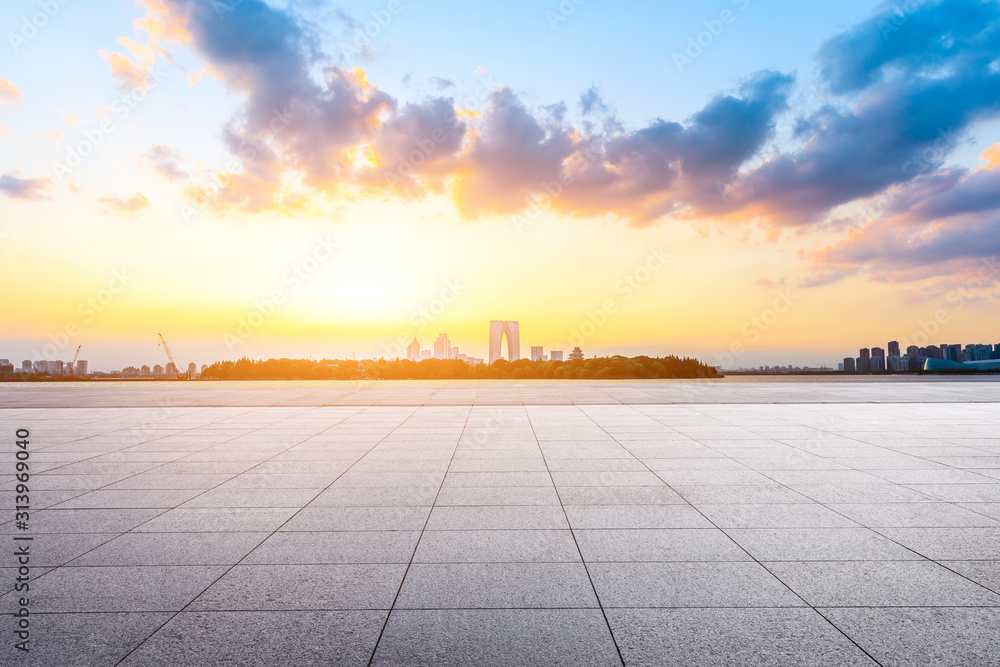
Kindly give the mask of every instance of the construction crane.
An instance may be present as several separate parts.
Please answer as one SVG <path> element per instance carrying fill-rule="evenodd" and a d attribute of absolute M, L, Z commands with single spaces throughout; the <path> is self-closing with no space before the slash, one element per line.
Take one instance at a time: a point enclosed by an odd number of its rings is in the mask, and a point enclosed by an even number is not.
<path fill-rule="evenodd" d="M 82 344 L 78 346 L 78 347 L 75 353 L 72 361 L 70 364 L 70 374 L 75 375 L 76 373 L 76 365 L 82 346 Z"/>
<path fill-rule="evenodd" d="M 160 340 L 170 364 L 174 366 L 176 376 L 179 380 L 181 376 L 180 370 L 175 362 L 173 357 L 162 334 L 158 334 Z"/>

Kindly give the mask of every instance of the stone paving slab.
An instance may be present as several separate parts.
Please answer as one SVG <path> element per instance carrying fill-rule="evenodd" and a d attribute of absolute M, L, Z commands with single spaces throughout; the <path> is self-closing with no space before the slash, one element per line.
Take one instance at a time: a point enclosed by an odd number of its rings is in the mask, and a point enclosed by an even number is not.
<path fill-rule="evenodd" d="M 10 642 L 0 648 L 0 664 L 59 665 L 373 664 L 544 665 L 1000 665 L 1000 383 L 918 381 L 855 383 L 632 383 L 535 385 L 225 385 L 189 383 L 0 387 L 0 497 L 0 539 L 8 541 L 0 565 L 0 608 L 10 624 L 17 605 L 13 536 L 31 535 L 31 653 L 18 655 Z M 14 431 L 30 428 L 31 516 L 27 534 L 15 525 Z"/>

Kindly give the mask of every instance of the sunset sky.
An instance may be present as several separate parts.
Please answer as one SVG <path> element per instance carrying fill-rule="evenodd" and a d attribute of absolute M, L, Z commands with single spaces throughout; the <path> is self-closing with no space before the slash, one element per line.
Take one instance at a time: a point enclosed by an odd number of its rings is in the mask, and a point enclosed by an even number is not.
<path fill-rule="evenodd" d="M 418 338 L 425 349 L 443 331 L 467 354 L 484 357 L 490 319 L 520 320 L 522 353 L 581 345 L 586 354 L 685 354 L 726 366 L 777 364 L 833 365 L 865 345 L 1000 342 L 1000 162 L 1000 2 L 976 0 L 808 3 L 801 0 L 611 3 L 594 0 L 487 3 L 293 0 L 16 0 L 3 6 L 0 78 L 0 358 L 71 359 L 78 344 L 94 370 L 166 362 L 155 335 L 162 332 L 183 365 L 242 357 L 406 356 L 394 342 Z"/>

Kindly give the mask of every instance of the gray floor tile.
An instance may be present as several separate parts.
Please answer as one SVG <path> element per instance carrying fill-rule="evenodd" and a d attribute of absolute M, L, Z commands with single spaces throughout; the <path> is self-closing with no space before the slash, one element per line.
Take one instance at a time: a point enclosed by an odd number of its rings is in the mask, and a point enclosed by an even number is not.
<path fill-rule="evenodd" d="M 205 665 L 277 665 L 365 665 L 373 651 L 387 614 L 383 611 L 330 612 L 326 611 L 296 611 L 277 614 L 270 612 L 187 612 L 179 614 L 130 656 L 122 665 L 159 667 L 166 664 L 187 667 L 201 667 Z"/>
<path fill-rule="evenodd" d="M 565 509 L 573 528 L 577 530 L 588 529 L 657 529 L 680 528 L 714 528 L 713 524 L 698 511 L 688 505 L 583 505 L 579 506 L 567 506 Z"/>
<path fill-rule="evenodd" d="M 422 530 L 430 511 L 429 507 L 330 507 L 310 506 L 302 509 L 280 529 L 284 531 L 375 531 Z"/>
<path fill-rule="evenodd" d="M 1000 522 L 950 503 L 926 502 L 928 503 L 876 503 L 831 505 L 830 508 L 862 525 L 872 527 L 973 527 L 1000 526 Z"/>
<path fill-rule="evenodd" d="M 525 562 L 580 562 L 580 556 L 569 530 L 478 530 L 474 531 L 428 531 L 422 537 L 414 559 L 415 563 Z"/>
<path fill-rule="evenodd" d="M 154 612 L 179 611 L 228 569 L 222 566 L 98 567 L 79 567 L 63 566 L 32 582 L 31 595 L 32 612 Z M 1 600 L 9 601 L 10 593 Z"/>
<path fill-rule="evenodd" d="M 675 607 L 786 607 L 806 606 L 801 600 L 761 565 L 753 562 L 678 562 L 674 563 L 596 563 L 587 564 L 600 600 L 604 608 Z"/>
<path fill-rule="evenodd" d="M 543 506 L 437 506 L 432 511 L 427 526 L 428 531 L 447 530 L 510 530 L 539 529 L 565 529 L 569 528 L 562 508 L 557 505 Z"/>
<path fill-rule="evenodd" d="M 690 486 L 680 485 L 673 487 L 683 498 L 694 505 L 709 504 L 731 504 L 790 503 L 811 503 L 810 499 L 790 489 L 776 484 L 766 485 L 761 484 L 748 486 Z"/>
<path fill-rule="evenodd" d="M 962 560 L 997 559 L 1000 552 L 1000 527 L 970 528 L 879 528 L 878 532 L 932 560 Z"/>
<path fill-rule="evenodd" d="M 803 666 L 824 667 L 878 665 L 874 661 L 816 612 L 809 609 L 611 609 L 606 613 L 626 664 L 632 666 L 686 665 L 715 666 L 766 665 L 797 667 Z"/>
<path fill-rule="evenodd" d="M 396 605 L 396 609 L 434 608 L 465 609 L 514 608 L 597 608 L 597 600 L 586 571 L 581 563 L 504 563 L 422 564 L 416 563 L 410 567 Z"/>
<path fill-rule="evenodd" d="M 988 560 L 950 561 L 940 561 L 941 565 L 958 573 L 974 581 L 996 593 L 1000 594 L 1000 559 Z"/>
<path fill-rule="evenodd" d="M 895 562 L 812 562 L 801 563 L 781 562 L 765 564 L 773 573 L 811 605 L 816 607 L 841 606 L 1000 606 L 999 596 L 933 562 L 925 561 L 899 561 Z"/>
<path fill-rule="evenodd" d="M 208 507 L 229 508 L 241 507 L 252 508 L 267 508 L 302 507 L 318 495 L 323 489 L 230 489 L 217 488 L 204 492 L 185 503 L 184 508 Z"/>
<path fill-rule="evenodd" d="M 921 560 L 920 556 L 867 528 L 797 528 L 763 529 L 728 529 L 726 533 L 758 561 L 844 561 Z"/>
<path fill-rule="evenodd" d="M 480 487 L 442 488 L 436 503 L 439 506 L 522 505 L 529 506 L 559 505 L 559 497 L 552 485 L 545 487 L 519 487 L 515 488 L 495 487 Z"/>
<path fill-rule="evenodd" d="M 283 564 L 279 565 L 237 565 L 205 591 L 187 610 L 236 611 L 259 610 L 323 610 L 390 609 L 402 580 L 407 565 L 340 564 L 308 565 Z"/>
<path fill-rule="evenodd" d="M 132 612 L 128 613 L 80 613 L 32 614 L 31 637 L 29 654 L 22 664 L 41 665 L 59 665 L 65 667 L 91 667 L 116 664 L 171 617 L 169 613 L 153 613 Z"/>
<path fill-rule="evenodd" d="M 425 506 L 429 507 L 433 504 L 438 488 L 419 487 L 338 488 L 332 487 L 320 493 L 310 504 L 310 506 Z"/>
<path fill-rule="evenodd" d="M 487 666 L 501 666 L 535 664 L 573 667 L 622 665 L 604 618 L 599 610 L 397 610 L 392 613 L 374 658 L 374 665 L 402 665 L 456 663 Z"/>
<path fill-rule="evenodd" d="M 277 529 L 296 512 L 296 508 L 193 508 L 181 507 L 164 512 L 153 519 L 135 528 L 132 532 L 155 532 L 178 533 L 198 532 L 211 533 L 242 532 L 270 532 Z"/>
<path fill-rule="evenodd" d="M 114 566 L 221 565 L 231 565 L 239 561 L 268 536 L 267 532 L 213 533 L 126 533 L 72 561 L 74 566 Z"/>
<path fill-rule="evenodd" d="M 841 630 L 882 664 L 888 667 L 952 667 L 995 664 L 1000 651 L 1000 634 L 995 631 L 1000 625 L 1000 609 L 940 608 L 842 608 L 819 610 Z"/>
<path fill-rule="evenodd" d="M 114 533 L 128 531 L 162 514 L 167 510 L 161 509 L 61 509 L 44 510 L 31 514 L 31 529 L 34 534 L 45 533 L 61 534 L 76 533 L 110 532 Z"/>
<path fill-rule="evenodd" d="M 835 528 L 856 527 L 856 523 L 831 509 L 815 503 L 787 503 L 783 504 L 696 504 L 697 509 L 716 525 L 722 529 L 735 528 Z"/>
<path fill-rule="evenodd" d="M 576 539 L 586 562 L 657 562 L 680 561 L 743 561 L 751 558 L 721 530 L 710 528 L 706 529 L 654 529 L 632 530 L 575 530 Z"/>
<path fill-rule="evenodd" d="M 419 536 L 419 531 L 362 531 L 358 532 L 279 532 L 270 537 L 247 557 L 246 564 L 325 564 L 348 563 L 409 563 Z"/>
<path fill-rule="evenodd" d="M 597 486 L 571 487 L 563 486 L 559 488 L 559 495 L 564 505 L 620 505 L 624 504 L 635 505 L 687 504 L 685 500 L 676 492 L 665 485 L 657 486 L 629 486 L 621 487 L 609 486 L 605 487 Z"/>

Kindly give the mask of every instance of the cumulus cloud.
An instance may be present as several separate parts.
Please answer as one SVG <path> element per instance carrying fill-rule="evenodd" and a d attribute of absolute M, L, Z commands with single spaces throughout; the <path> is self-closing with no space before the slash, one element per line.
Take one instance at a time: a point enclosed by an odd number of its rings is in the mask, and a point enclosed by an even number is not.
<path fill-rule="evenodd" d="M 137 42 L 126 37 L 121 37 L 117 43 L 124 47 L 127 53 L 113 53 L 106 50 L 100 50 L 99 54 L 109 65 L 116 88 L 122 91 L 147 91 L 153 86 L 155 78 L 156 52 L 151 46 Z"/>
<path fill-rule="evenodd" d="M 13 107 L 25 97 L 24 93 L 15 85 L 5 78 L 0 78 L 0 109 Z"/>
<path fill-rule="evenodd" d="M 53 181 L 48 178 L 21 178 L 18 172 L 8 172 L 0 176 L 0 192 L 12 199 L 37 200 L 44 200 L 51 199 L 50 193 L 53 187 Z"/>
<path fill-rule="evenodd" d="M 903 282 L 969 271 L 1000 255 L 1000 167 L 973 170 L 955 169 L 922 176 L 902 187 L 887 205 L 884 215 L 837 243 L 817 249 L 811 253 L 815 266 L 835 277 L 851 267 L 864 267 L 880 280 Z M 993 154 L 988 150 L 982 153 L 983 160 L 989 160 Z"/>
<path fill-rule="evenodd" d="M 735 96 L 719 96 L 683 124 L 660 120 L 627 134 L 594 87 L 580 98 L 583 114 L 595 120 L 578 129 L 566 122 L 566 106 L 559 103 L 537 110 L 528 108 L 512 89 L 500 86 L 488 94 L 484 109 L 459 110 L 451 98 L 435 97 L 400 107 L 394 98 L 369 83 L 361 70 L 327 66 L 308 25 L 290 13 L 257 0 L 243 0 L 222 13 L 205 0 L 167 0 L 174 16 L 183 18 L 182 30 L 228 87 L 245 95 L 245 104 L 226 129 L 226 141 L 243 165 L 269 191 L 278 192 L 284 174 L 299 173 L 304 187 L 334 193 L 346 186 L 380 187 L 402 197 L 416 197 L 449 189 L 464 216 L 514 213 L 551 194 L 554 182 L 561 192 L 550 204 L 565 213 L 588 216 L 611 212 L 643 224 L 669 212 L 691 208 L 704 198 L 718 198 L 717 181 L 728 178 L 772 135 L 776 115 L 786 108 L 790 77 L 769 71 L 751 77 Z M 246 210 L 261 210 L 260 199 L 245 200 Z"/>
<path fill-rule="evenodd" d="M 180 166 L 181 157 L 175 149 L 166 144 L 154 144 L 144 155 L 151 163 L 154 169 L 162 175 L 171 180 L 182 180 L 189 176 L 188 172 L 183 170 Z"/>
<path fill-rule="evenodd" d="M 843 205 L 879 199 L 871 225 L 851 231 L 846 239 L 801 254 L 815 266 L 801 284 L 817 287 L 863 271 L 883 280 L 915 280 L 962 270 L 997 249 L 1000 146 L 984 154 L 985 167 L 973 172 L 947 165 L 951 155 L 979 123 L 1000 117 L 1000 71 L 995 65 L 1000 48 L 1000 3 L 977 0 L 936 0 L 898 9 L 885 3 L 869 18 L 826 40 L 817 51 L 817 63 L 822 79 L 822 103 L 795 116 L 788 103 L 796 85 L 792 75 L 771 70 L 748 75 L 733 91 L 715 96 L 684 120 L 656 118 L 643 127 L 625 128 L 595 85 L 584 91 L 576 104 L 580 122 L 574 125 L 564 102 L 532 107 L 513 88 L 493 85 L 471 110 L 440 94 L 404 105 L 368 81 L 363 70 L 328 65 L 339 60 L 321 51 L 314 25 L 287 9 L 258 0 L 222 3 L 205 0 L 143 0 L 151 13 L 140 23 L 159 39 L 189 44 L 203 56 L 214 75 L 245 100 L 221 133 L 239 168 L 218 176 L 220 187 L 187 186 L 187 193 L 214 211 L 296 211 L 308 209 L 310 195 L 357 189 L 409 199 L 447 192 L 465 217 L 518 213 L 542 206 L 572 217 L 614 216 L 640 226 L 664 219 L 764 223 L 774 235 L 785 227 L 837 229 Z M 789 119 L 793 142 L 780 150 L 772 144 L 781 119 Z M 438 94 L 452 88 L 450 80 L 430 79 Z M 163 170 L 181 170 L 164 154 Z"/>
<path fill-rule="evenodd" d="M 150 202 L 145 196 L 138 192 L 128 199 L 124 199 L 115 197 L 100 197 L 99 200 L 105 207 L 109 211 L 119 213 L 134 213 L 149 206 Z"/>
<path fill-rule="evenodd" d="M 745 173 L 729 187 L 728 205 L 735 211 L 752 211 L 784 226 L 815 223 L 836 206 L 881 192 L 889 187 L 940 169 L 974 123 L 1000 116 L 1000 73 L 987 67 L 1000 51 L 1000 4 L 978 0 L 945 0 L 926 3 L 902 17 L 888 4 L 873 17 L 826 41 L 819 50 L 818 65 L 833 96 L 828 104 L 796 122 L 795 135 L 803 144 L 800 149 L 774 156 L 759 167 Z"/>

